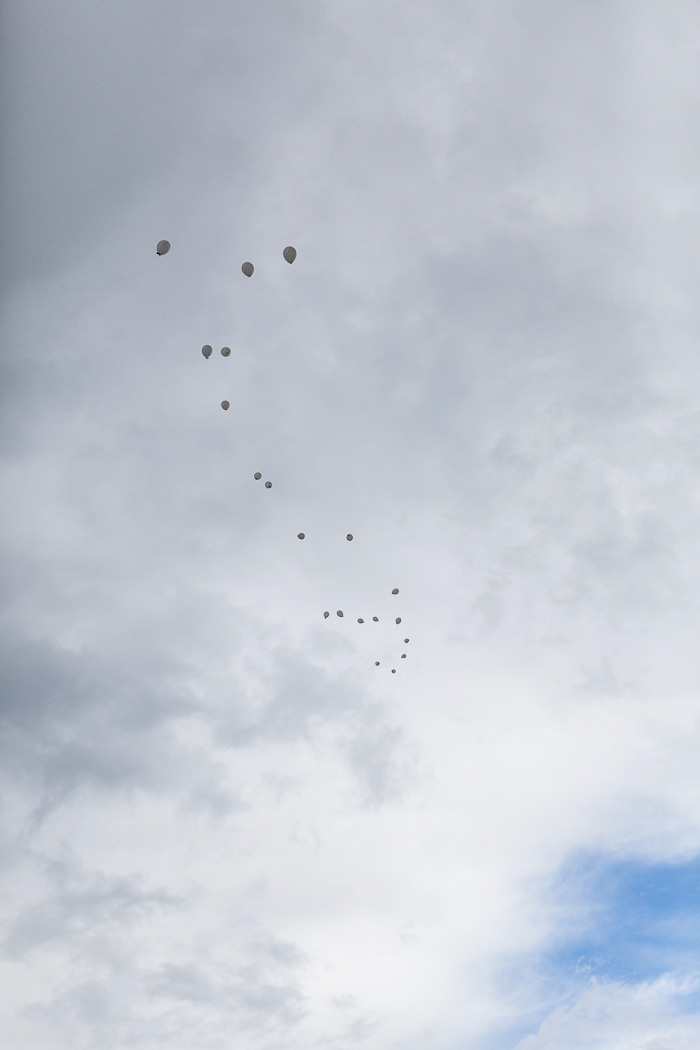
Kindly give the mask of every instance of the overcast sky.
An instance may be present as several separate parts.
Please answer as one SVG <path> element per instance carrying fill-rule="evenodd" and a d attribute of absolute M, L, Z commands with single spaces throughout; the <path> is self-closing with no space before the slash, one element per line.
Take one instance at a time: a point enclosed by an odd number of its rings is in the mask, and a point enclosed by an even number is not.
<path fill-rule="evenodd" d="M 700 10 L 694 0 L 285 0 L 125 0 L 111 4 L 8 0 L 3 10 L 2 617 L 0 1032 L 7 1050 L 689 1050 L 700 1046 L 700 353 Z"/>

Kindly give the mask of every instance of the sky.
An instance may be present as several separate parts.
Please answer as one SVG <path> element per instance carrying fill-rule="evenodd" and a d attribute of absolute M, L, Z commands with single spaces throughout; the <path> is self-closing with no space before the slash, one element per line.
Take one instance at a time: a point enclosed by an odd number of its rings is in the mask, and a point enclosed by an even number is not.
<path fill-rule="evenodd" d="M 700 552 L 700 307 L 700 12 L 694 2 L 539 0 L 261 0 L 127 0 L 113 5 L 7 0 L 1 53 L 2 271 L 0 826 L 0 1034 L 7 1050 L 607 1050 L 694 1050 L 700 1043 Z"/>

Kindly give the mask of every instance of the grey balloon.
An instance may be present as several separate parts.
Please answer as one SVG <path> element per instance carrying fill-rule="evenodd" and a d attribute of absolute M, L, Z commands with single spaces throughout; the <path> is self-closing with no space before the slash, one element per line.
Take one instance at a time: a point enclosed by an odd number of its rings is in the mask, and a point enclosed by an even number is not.
<path fill-rule="evenodd" d="M 288 245 L 283 251 L 283 257 L 289 264 L 293 263 L 296 257 L 297 253 L 294 247 Z"/>
<path fill-rule="evenodd" d="M 401 623 L 401 617 L 397 617 L 395 622 L 396 622 L 397 625 Z"/>
<path fill-rule="evenodd" d="M 404 653 L 405 654 L 401 654 L 401 658 L 404 659 L 406 658 L 406 654 Z"/>
<path fill-rule="evenodd" d="M 337 616 L 341 618 L 344 616 L 342 615 L 344 615 L 342 610 L 338 610 L 337 612 Z"/>
<path fill-rule="evenodd" d="M 221 401 L 221 406 L 224 411 L 228 410 L 230 406 L 230 403 L 226 400 Z"/>
<path fill-rule="evenodd" d="M 221 350 L 221 355 L 224 357 L 228 357 L 231 353 L 231 349 L 228 347 L 222 347 Z"/>
<path fill-rule="evenodd" d="M 270 481 L 266 481 L 265 483 L 265 487 L 268 489 L 270 489 L 272 487 L 272 483 Z"/>
<path fill-rule="evenodd" d="M 396 595 L 399 593 L 399 589 L 398 588 L 394 588 L 391 593 L 393 594 L 391 595 Z"/>
<path fill-rule="evenodd" d="M 346 537 L 347 541 L 352 541 L 353 539 L 353 535 L 348 533 Z"/>
<path fill-rule="evenodd" d="M 328 618 L 330 614 L 329 611 L 324 611 L 324 618 Z"/>
<path fill-rule="evenodd" d="M 259 472 L 255 472 L 254 477 L 255 480 L 260 480 L 262 476 L 263 475 Z"/>
<path fill-rule="evenodd" d="M 164 255 L 168 253 L 171 247 L 170 243 L 166 240 L 162 240 L 158 242 L 156 251 L 158 256 Z"/>
<path fill-rule="evenodd" d="M 254 267 L 252 263 L 247 261 L 242 264 L 241 269 L 244 275 L 248 277 L 252 276 L 254 272 Z"/>
<path fill-rule="evenodd" d="M 408 644 L 409 642 L 409 638 L 405 638 L 404 641 L 405 644 Z"/>
<path fill-rule="evenodd" d="M 357 622 L 361 624 L 365 623 L 364 622 L 364 619 L 360 618 L 358 618 Z"/>
<path fill-rule="evenodd" d="M 205 359 L 209 359 L 213 351 L 212 347 L 209 345 L 204 345 L 202 348 L 202 353 Z"/>
<path fill-rule="evenodd" d="M 378 618 L 377 616 L 373 616 L 373 620 L 374 622 L 378 622 Z"/>
<path fill-rule="evenodd" d="M 380 662 L 379 661 L 375 661 L 375 666 L 379 666 L 380 664 Z"/>
<path fill-rule="evenodd" d="M 302 532 L 301 531 L 298 535 L 298 539 L 300 540 L 304 540 L 305 538 L 305 534 Z"/>

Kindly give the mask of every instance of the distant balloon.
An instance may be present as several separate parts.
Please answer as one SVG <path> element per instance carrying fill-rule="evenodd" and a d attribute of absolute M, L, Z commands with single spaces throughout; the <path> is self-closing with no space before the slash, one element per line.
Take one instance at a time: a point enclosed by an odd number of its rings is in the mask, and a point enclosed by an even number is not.
<path fill-rule="evenodd" d="M 204 345 L 202 348 L 202 353 L 206 360 L 211 356 L 212 352 L 212 347 L 209 345 Z"/>
<path fill-rule="evenodd" d="M 378 622 L 378 618 L 377 616 L 373 616 L 373 620 L 374 622 Z"/>
<path fill-rule="evenodd" d="M 342 610 L 338 610 L 337 612 L 337 616 L 341 618 L 344 616 L 342 615 L 344 615 Z"/>
<path fill-rule="evenodd" d="M 404 641 L 405 644 L 407 644 L 409 643 L 409 639 L 407 638 L 405 638 Z"/>
<path fill-rule="evenodd" d="M 401 617 L 397 617 L 395 622 L 396 622 L 397 625 L 401 623 Z"/>
<path fill-rule="evenodd" d="M 254 267 L 252 263 L 248 262 L 243 262 L 241 269 L 244 275 L 248 277 L 252 276 L 254 272 Z"/>
<path fill-rule="evenodd" d="M 401 658 L 404 659 L 406 658 L 406 654 L 404 653 L 405 654 L 401 654 Z"/>
<path fill-rule="evenodd" d="M 375 666 L 379 666 L 380 664 L 380 662 L 379 661 L 375 661 Z"/>
<path fill-rule="evenodd" d="M 347 541 L 352 541 L 353 539 L 353 535 L 348 533 L 346 537 Z"/>
<path fill-rule="evenodd" d="M 160 256 L 167 254 L 169 252 L 171 245 L 167 240 L 160 240 L 157 245 L 157 255 Z"/>
<path fill-rule="evenodd" d="M 324 618 L 328 618 L 330 614 L 329 611 L 324 611 Z"/>
<path fill-rule="evenodd" d="M 283 257 L 289 264 L 293 263 L 296 257 L 297 253 L 294 247 L 288 245 L 283 251 Z"/>
<path fill-rule="evenodd" d="M 226 400 L 221 401 L 221 406 L 224 411 L 228 410 L 230 406 L 230 403 Z"/>
<path fill-rule="evenodd" d="M 396 669 L 392 669 L 392 673 L 396 673 Z"/>
<path fill-rule="evenodd" d="M 272 487 L 272 483 L 270 481 L 266 481 L 265 483 L 265 487 L 268 489 L 270 489 Z"/>
<path fill-rule="evenodd" d="M 262 476 L 263 475 L 259 472 L 256 472 L 254 475 L 254 479 L 256 480 L 260 480 Z"/>
<path fill-rule="evenodd" d="M 221 355 L 224 357 L 229 357 L 231 353 L 231 349 L 228 347 L 223 347 L 221 350 Z"/>
<path fill-rule="evenodd" d="M 301 531 L 298 535 L 298 539 L 302 540 L 305 539 L 305 534 L 302 532 Z"/>
<path fill-rule="evenodd" d="M 394 588 L 391 593 L 393 594 L 391 595 L 396 595 L 399 593 L 399 589 L 398 588 Z"/>
<path fill-rule="evenodd" d="M 365 623 L 364 622 L 364 619 L 360 618 L 358 618 L 357 622 L 361 624 Z"/>

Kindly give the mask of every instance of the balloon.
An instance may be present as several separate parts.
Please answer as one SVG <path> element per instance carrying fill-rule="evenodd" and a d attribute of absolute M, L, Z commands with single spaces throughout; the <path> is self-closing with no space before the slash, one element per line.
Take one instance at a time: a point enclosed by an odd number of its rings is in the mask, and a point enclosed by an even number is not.
<path fill-rule="evenodd" d="M 226 400 L 225 400 L 221 402 L 221 406 L 223 410 L 227 411 L 230 407 L 230 403 Z"/>
<path fill-rule="evenodd" d="M 324 611 L 324 618 L 328 618 L 330 614 L 329 611 Z"/>
<path fill-rule="evenodd" d="M 157 245 L 157 255 L 160 256 L 167 254 L 171 247 L 170 243 L 166 240 L 160 240 Z"/>
<path fill-rule="evenodd" d="M 378 618 L 377 616 L 373 616 L 373 620 L 374 622 L 378 622 Z"/>
<path fill-rule="evenodd" d="M 252 263 L 248 262 L 243 262 L 241 269 L 244 275 L 248 277 L 252 276 L 254 271 L 254 267 Z"/>
<path fill-rule="evenodd" d="M 301 531 L 298 535 L 298 539 L 302 540 L 305 538 L 305 534 L 302 532 Z"/>
<path fill-rule="evenodd" d="M 262 476 L 260 472 L 256 472 L 254 475 L 254 479 L 256 480 L 260 480 Z"/>
<path fill-rule="evenodd" d="M 404 659 L 406 658 L 406 654 L 404 653 L 405 654 L 401 654 L 401 658 Z"/>
<path fill-rule="evenodd" d="M 405 644 L 407 644 L 409 643 L 409 639 L 407 638 L 405 638 L 404 641 Z"/>
<path fill-rule="evenodd" d="M 363 622 L 365 621 L 361 618 L 358 618 L 357 622 L 361 624 L 365 623 Z"/>
<path fill-rule="evenodd" d="M 397 625 L 401 623 L 401 617 L 397 617 L 395 622 L 396 622 Z"/>
<path fill-rule="evenodd" d="M 346 538 L 348 541 L 352 541 L 353 539 L 353 535 L 351 534 L 347 534 Z"/>
<path fill-rule="evenodd" d="M 291 246 L 287 246 L 283 251 L 283 257 L 289 264 L 293 263 L 296 257 L 296 252 L 295 248 Z"/>
<path fill-rule="evenodd" d="M 379 666 L 380 664 L 380 662 L 379 661 L 375 661 L 375 666 Z"/>
<path fill-rule="evenodd" d="M 396 670 L 394 669 L 392 669 L 392 673 L 396 673 Z"/>
<path fill-rule="evenodd" d="M 226 357 L 230 356 L 231 352 L 231 351 L 229 347 L 223 347 L 221 350 L 221 356 Z"/>
<path fill-rule="evenodd" d="M 337 612 L 337 616 L 341 618 L 343 617 L 343 612 L 342 610 L 338 610 Z"/>
<path fill-rule="evenodd" d="M 202 353 L 206 360 L 211 356 L 212 352 L 212 347 L 209 345 L 204 345 L 202 348 Z"/>
<path fill-rule="evenodd" d="M 265 487 L 268 489 L 270 489 L 272 487 L 272 483 L 270 481 L 266 481 L 265 483 Z"/>
<path fill-rule="evenodd" d="M 399 593 L 399 589 L 398 588 L 394 588 L 391 593 L 393 594 L 391 595 L 396 595 Z"/>

